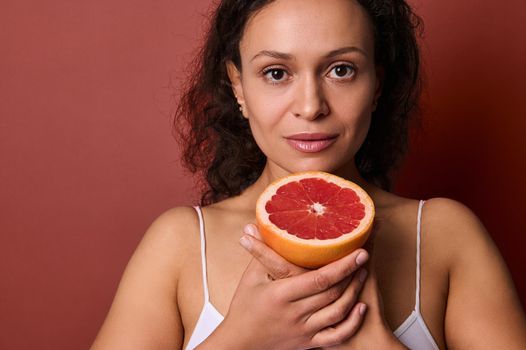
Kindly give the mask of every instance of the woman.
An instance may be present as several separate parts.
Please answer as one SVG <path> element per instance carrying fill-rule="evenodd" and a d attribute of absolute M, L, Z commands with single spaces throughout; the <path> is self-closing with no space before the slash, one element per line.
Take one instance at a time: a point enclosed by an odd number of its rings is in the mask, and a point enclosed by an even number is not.
<path fill-rule="evenodd" d="M 415 35 L 420 23 L 404 1 L 306 0 L 247 1 L 223 0 L 218 7 L 205 46 L 178 110 L 176 122 L 188 117 L 190 128 L 182 132 L 186 164 L 194 171 L 205 171 L 208 190 L 203 197 L 204 208 L 177 208 L 167 211 L 152 224 L 128 265 L 109 314 L 92 349 L 305 349 L 318 347 L 336 349 L 435 349 L 439 348 L 526 349 L 526 320 L 503 260 L 478 219 L 462 204 L 440 197 L 423 202 L 389 194 L 389 175 L 406 145 L 408 121 L 415 109 L 419 91 L 418 52 Z M 311 272 L 288 263 L 260 241 L 254 221 L 255 200 L 267 185 L 276 178 L 302 170 L 324 170 L 360 184 L 373 198 L 377 210 L 374 249 L 360 249 L 340 260 Z"/>

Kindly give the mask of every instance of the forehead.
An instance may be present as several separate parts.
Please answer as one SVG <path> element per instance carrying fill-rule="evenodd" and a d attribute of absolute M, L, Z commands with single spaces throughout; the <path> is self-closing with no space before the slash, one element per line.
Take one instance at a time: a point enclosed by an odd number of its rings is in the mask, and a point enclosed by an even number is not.
<path fill-rule="evenodd" d="M 290 53 L 327 52 L 339 47 L 356 46 L 373 55 L 374 51 L 374 29 L 365 9 L 354 0 L 277 0 L 268 5 L 251 17 L 247 23 L 240 45 L 242 56 L 255 54 L 261 50 L 273 50 Z"/>

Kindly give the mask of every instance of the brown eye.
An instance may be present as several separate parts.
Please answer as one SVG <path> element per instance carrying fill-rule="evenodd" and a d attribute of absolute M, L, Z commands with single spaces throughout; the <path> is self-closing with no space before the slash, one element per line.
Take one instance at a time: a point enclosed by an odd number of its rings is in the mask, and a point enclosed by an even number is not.
<path fill-rule="evenodd" d="M 329 73 L 330 78 L 343 79 L 352 77 L 355 73 L 355 70 L 353 66 L 345 64 L 341 64 L 333 67 Z"/>
<path fill-rule="evenodd" d="M 269 68 L 271 69 L 264 70 L 263 73 L 266 78 L 267 79 L 271 82 L 279 82 L 283 81 L 286 77 L 287 72 L 283 69 L 275 68 Z"/>
<path fill-rule="evenodd" d="M 284 76 L 284 72 L 281 70 L 272 70 L 271 73 L 272 78 L 275 80 L 281 80 Z"/>

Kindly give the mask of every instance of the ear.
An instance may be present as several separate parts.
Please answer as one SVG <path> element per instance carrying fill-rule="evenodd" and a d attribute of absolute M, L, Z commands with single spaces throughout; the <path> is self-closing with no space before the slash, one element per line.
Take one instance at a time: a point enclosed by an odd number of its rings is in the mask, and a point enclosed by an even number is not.
<path fill-rule="evenodd" d="M 383 66 L 376 66 L 376 86 L 375 93 L 373 101 L 373 111 L 375 111 L 380 97 L 382 92 L 384 79 L 385 77 L 385 70 Z"/>
<path fill-rule="evenodd" d="M 245 102 L 242 85 L 241 73 L 236 66 L 232 61 L 227 61 L 226 64 L 227 72 L 229 79 L 231 83 L 232 89 L 235 96 L 239 105 L 245 109 Z"/>

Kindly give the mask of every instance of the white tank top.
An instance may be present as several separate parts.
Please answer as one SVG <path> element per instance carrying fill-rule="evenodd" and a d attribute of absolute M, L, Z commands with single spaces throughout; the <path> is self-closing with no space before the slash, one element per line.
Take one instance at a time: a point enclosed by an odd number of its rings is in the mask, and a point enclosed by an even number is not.
<path fill-rule="evenodd" d="M 410 349 L 419 350 L 437 350 L 439 349 L 428 328 L 427 327 L 420 311 L 420 245 L 422 208 L 425 201 L 421 200 L 419 204 L 417 220 L 417 243 L 416 266 L 416 280 L 415 305 L 414 309 L 407 319 L 394 331 L 394 335 L 406 346 Z M 185 350 L 192 350 L 207 338 L 218 326 L 223 321 L 224 317 L 210 302 L 207 279 L 206 252 L 206 247 L 204 223 L 201 207 L 195 206 L 199 219 L 201 243 L 201 257 L 204 295 L 204 304 L 198 320 Z"/>

